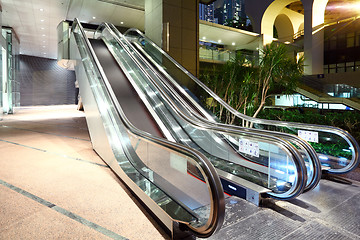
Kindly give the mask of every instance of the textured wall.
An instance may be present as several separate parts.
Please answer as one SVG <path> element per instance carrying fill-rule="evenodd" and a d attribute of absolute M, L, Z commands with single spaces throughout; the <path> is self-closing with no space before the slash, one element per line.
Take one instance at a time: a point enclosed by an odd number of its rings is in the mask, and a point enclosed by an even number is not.
<path fill-rule="evenodd" d="M 75 103 L 75 71 L 66 70 L 58 66 L 56 60 L 36 57 L 24 55 L 20 55 L 20 70 L 17 76 L 20 81 L 20 106 L 43 105 L 50 105 L 71 104 Z"/>

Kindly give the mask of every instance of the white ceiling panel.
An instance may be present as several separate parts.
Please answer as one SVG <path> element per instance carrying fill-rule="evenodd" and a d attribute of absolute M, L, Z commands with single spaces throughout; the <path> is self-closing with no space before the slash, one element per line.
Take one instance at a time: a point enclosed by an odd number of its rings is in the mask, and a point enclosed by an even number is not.
<path fill-rule="evenodd" d="M 20 40 L 20 53 L 30 55 L 55 59 L 57 58 L 57 35 L 56 26 L 63 20 L 72 20 L 77 16 L 82 22 L 97 24 L 106 21 L 120 26 L 123 21 L 123 26 L 144 29 L 144 11 L 140 10 L 144 8 L 144 0 L 2 0 L 1 3 L 3 11 L 2 14 L 3 26 L 13 27 Z"/>

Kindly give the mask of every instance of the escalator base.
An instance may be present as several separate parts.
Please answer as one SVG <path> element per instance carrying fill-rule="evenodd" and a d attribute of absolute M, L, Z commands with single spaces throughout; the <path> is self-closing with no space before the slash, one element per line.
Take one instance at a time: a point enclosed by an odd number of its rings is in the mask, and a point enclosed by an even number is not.
<path fill-rule="evenodd" d="M 225 194 L 226 193 L 232 196 L 235 196 L 244 199 L 249 202 L 256 205 L 256 206 L 260 206 L 263 199 L 267 194 L 270 190 L 262 187 L 246 180 L 235 176 L 218 169 L 217 170 L 217 171 L 220 177 Z"/>
<path fill-rule="evenodd" d="M 360 233 L 360 182 L 352 181 L 352 184 L 348 184 L 326 180 L 323 179 L 317 187 L 311 191 L 303 194 L 295 199 L 288 201 L 280 201 L 272 199 L 264 199 L 260 208 L 242 199 L 233 196 L 226 198 L 226 209 L 227 213 L 223 227 L 218 233 L 209 238 L 214 240 L 227 239 L 277 239 L 290 240 L 299 239 L 303 240 L 318 239 L 359 239 Z"/>

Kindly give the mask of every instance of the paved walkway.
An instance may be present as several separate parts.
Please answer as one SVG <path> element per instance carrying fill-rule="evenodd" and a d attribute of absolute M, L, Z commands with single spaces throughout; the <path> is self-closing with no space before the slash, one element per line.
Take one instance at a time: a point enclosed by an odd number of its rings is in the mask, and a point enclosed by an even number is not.
<path fill-rule="evenodd" d="M 143 239 L 164 239 L 168 238 L 161 228 L 152 219 L 138 202 L 92 149 L 83 112 L 76 111 L 76 105 L 66 105 L 64 106 L 21 108 L 16 114 L 5 116 L 0 125 L 0 239 Z"/>
<path fill-rule="evenodd" d="M 0 125 L 0 239 L 170 239 L 165 233 L 92 149 L 83 112 L 76 111 L 75 105 L 62 106 L 21 108 L 16 114 L 5 116 Z M 355 181 L 349 184 L 321 179 L 320 185 L 310 192 L 306 193 L 291 201 L 266 200 L 263 207 L 258 207 L 241 199 L 229 196 L 226 200 L 226 214 L 223 228 L 209 239 L 215 240 L 230 239 L 279 239 L 290 240 L 299 239 L 304 240 L 309 239 L 360 239 L 360 183 Z M 358 177 L 357 171 L 353 177 Z"/>

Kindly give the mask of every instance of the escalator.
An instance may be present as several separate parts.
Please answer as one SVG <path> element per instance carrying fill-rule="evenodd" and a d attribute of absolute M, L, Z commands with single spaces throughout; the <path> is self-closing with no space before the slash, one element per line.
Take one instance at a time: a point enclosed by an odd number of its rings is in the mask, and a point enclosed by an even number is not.
<path fill-rule="evenodd" d="M 70 49 L 71 59 L 76 61 L 75 67 L 76 75 L 79 85 L 92 144 L 94 149 L 155 217 L 171 232 L 173 238 L 182 238 L 188 235 L 193 234 L 199 237 L 209 237 L 221 227 L 225 211 L 223 190 L 217 173 L 206 157 L 197 151 L 182 145 L 165 140 L 162 131 L 137 95 L 128 83 L 126 75 L 118 66 L 102 41 L 94 40 L 89 41 L 79 21 L 75 19 L 72 26 L 72 32 L 70 40 Z M 146 128 L 146 132 L 139 130 Z"/>
<path fill-rule="evenodd" d="M 102 40 L 89 39 L 92 47 L 101 65 L 118 102 L 125 115 L 128 119 L 136 128 L 141 129 L 152 135 L 157 137 L 164 138 L 164 136 L 160 129 L 150 114 L 133 88 L 125 75 L 108 50 L 105 44 Z"/>
<path fill-rule="evenodd" d="M 327 87 L 331 89 L 325 89 L 326 85 L 323 81 L 319 81 L 318 76 L 303 76 L 299 85 L 295 91 L 299 93 L 309 99 L 308 101 L 314 101 L 318 104 L 341 104 L 354 109 L 360 110 L 360 98 L 355 94 L 351 94 L 348 98 L 332 96 L 328 94 L 335 85 Z M 350 89 L 354 88 L 350 86 L 346 86 Z M 352 92 L 349 90 L 345 92 Z"/>
<path fill-rule="evenodd" d="M 286 141 L 273 136 L 267 136 L 265 131 L 260 132 L 232 130 L 207 125 L 189 118 L 173 105 L 170 99 L 159 92 L 153 79 L 139 63 L 130 50 L 130 46 L 124 45 L 116 36 L 108 25 L 104 24 L 97 29 L 96 38 L 103 40 L 114 57 L 129 81 L 150 112 L 165 136 L 170 140 L 176 141 L 201 152 L 216 166 L 221 176 L 224 187 L 228 187 L 228 193 L 236 195 L 234 189 L 239 189 L 238 184 L 245 179 L 251 183 L 264 188 L 270 196 L 280 199 L 289 199 L 298 196 L 303 190 L 307 181 L 306 168 L 303 160 L 296 148 Z M 258 148 L 256 152 L 240 152 L 236 143 L 243 141 L 247 143 L 257 145 Z M 257 149 L 253 147 L 250 151 Z"/>
<path fill-rule="evenodd" d="M 199 106 L 204 96 L 195 97 L 200 87 L 209 95 L 221 103 L 207 88 L 202 86 L 177 64 L 164 57 L 165 53 L 159 50 L 155 54 L 146 51 L 150 43 L 144 44 L 144 36 L 128 34 L 133 44 L 126 43 L 115 32 L 113 27 L 102 25 L 97 31 L 97 39 L 88 39 L 77 19 L 72 26 L 71 47 L 72 59 L 77 59 L 76 74 L 80 84 L 80 93 L 83 99 L 86 116 L 93 147 L 104 160 L 162 223 L 174 234 L 179 231 L 192 233 L 200 237 L 208 237 L 220 228 L 224 215 L 224 194 L 217 171 L 221 176 L 223 185 L 234 186 L 242 178 L 268 189 L 268 195 L 280 199 L 290 199 L 302 193 L 304 189 L 310 190 L 316 186 L 321 175 L 318 164 L 319 159 L 313 148 L 306 142 L 299 138 L 284 132 L 270 134 L 264 126 L 288 126 L 277 123 L 272 125 L 257 119 L 250 119 L 260 130 L 225 125 L 218 122 L 212 113 Z M 157 70 L 153 72 L 148 65 L 141 62 L 142 58 L 134 54 L 134 45 L 139 50 L 144 49 L 142 57 L 146 57 Z M 357 164 L 358 154 L 358 146 L 346 135 L 349 145 L 354 149 L 355 160 L 346 162 Z M 171 82 L 176 78 L 170 74 L 173 69 L 181 70 L 177 76 L 187 84 Z M 225 103 L 225 109 L 236 117 L 239 116 Z M 241 149 L 241 144 L 253 144 L 254 148 Z M 165 65 L 159 68 L 158 59 Z M 344 134 L 336 134 L 344 139 Z M 175 64 L 168 68 L 167 63 Z M 216 172 L 211 163 L 217 168 Z M 332 133 L 336 131 L 323 131 Z"/>
<path fill-rule="evenodd" d="M 286 139 L 294 144 L 305 144 L 303 140 L 307 141 L 316 152 L 321 164 L 321 169 L 327 173 L 340 174 L 350 172 L 358 166 L 360 158 L 359 152 L 360 150 L 359 146 L 355 139 L 347 132 L 339 128 L 328 126 L 280 121 L 267 120 L 249 117 L 235 110 L 215 94 L 201 82 L 193 76 L 165 52 L 154 44 L 144 35 L 139 31 L 135 29 L 130 29 L 124 34 L 132 44 L 161 74 L 162 83 L 173 95 L 177 94 L 180 99 L 189 110 L 191 112 L 196 113 L 200 112 L 202 114 L 194 114 L 197 118 L 207 122 L 212 122 L 223 123 L 222 119 L 216 116 L 216 108 L 222 107 L 223 115 L 236 119 L 238 126 L 227 126 L 231 128 L 238 128 L 252 126 L 257 129 L 273 131 L 275 135 Z M 211 105 L 206 104 L 207 100 L 211 100 Z M 330 145 L 334 150 L 328 150 Z M 303 155 L 306 153 L 301 149 Z"/>

